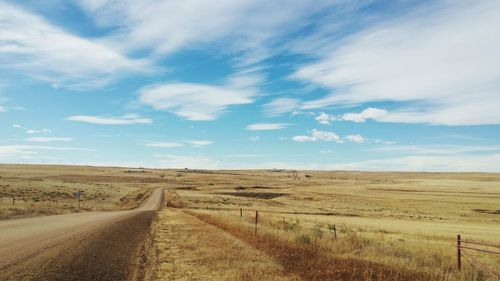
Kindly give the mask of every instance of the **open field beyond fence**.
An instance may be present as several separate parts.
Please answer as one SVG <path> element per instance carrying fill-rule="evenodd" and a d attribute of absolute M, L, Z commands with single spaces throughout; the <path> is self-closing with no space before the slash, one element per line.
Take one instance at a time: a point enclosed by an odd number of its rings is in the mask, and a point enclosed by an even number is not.
<path fill-rule="evenodd" d="M 357 276 L 349 276 L 355 280 L 404 280 L 408 276 L 416 280 L 494 280 L 485 272 L 464 261 L 462 271 L 457 271 L 456 235 L 500 245 L 500 175 L 475 173 L 378 173 L 344 172 L 238 171 L 222 171 L 210 173 L 187 173 L 179 171 L 170 177 L 169 203 L 171 207 L 187 209 L 198 218 L 215 225 L 256 246 L 275 255 L 266 245 L 272 245 L 254 238 L 255 211 L 258 210 L 258 233 L 264 237 L 275 237 L 291 247 L 288 251 L 299 248 L 321 249 L 321 257 L 328 257 L 332 262 L 336 259 L 364 264 L 368 271 Z M 499 256 L 479 254 L 477 258 L 495 272 L 500 268 Z M 302 276 L 307 280 L 315 280 L 305 272 Z"/>

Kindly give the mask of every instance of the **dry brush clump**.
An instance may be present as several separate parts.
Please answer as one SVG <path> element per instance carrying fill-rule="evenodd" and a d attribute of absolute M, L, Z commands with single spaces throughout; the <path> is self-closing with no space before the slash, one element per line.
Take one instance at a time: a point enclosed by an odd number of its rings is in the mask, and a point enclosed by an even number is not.
<path fill-rule="evenodd" d="M 487 280 L 484 275 L 470 268 L 466 268 L 461 273 L 455 270 L 455 257 L 446 253 L 440 246 L 436 248 L 410 246 L 401 241 L 387 241 L 368 238 L 356 232 L 343 228 L 339 228 L 339 238 L 335 240 L 330 228 L 313 228 L 303 227 L 298 220 L 290 221 L 259 218 L 258 235 L 255 235 L 254 218 L 242 218 L 220 214 L 193 212 L 188 212 L 204 221 L 230 233 L 234 236 L 246 242 L 276 259 L 288 273 L 299 276 L 305 280 L 464 280 Z"/>

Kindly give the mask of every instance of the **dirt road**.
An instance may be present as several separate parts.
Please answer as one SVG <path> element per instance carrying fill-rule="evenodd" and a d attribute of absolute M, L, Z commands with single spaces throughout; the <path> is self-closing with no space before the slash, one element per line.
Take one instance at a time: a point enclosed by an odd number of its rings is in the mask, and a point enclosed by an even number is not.
<path fill-rule="evenodd" d="M 137 262 L 139 249 L 147 235 L 155 211 L 160 209 L 163 201 L 163 192 L 160 188 L 153 191 L 148 199 L 138 209 L 126 211 L 92 212 L 12 220 L 0 221 L 0 280 L 128 280 L 134 273 L 131 263 Z"/>

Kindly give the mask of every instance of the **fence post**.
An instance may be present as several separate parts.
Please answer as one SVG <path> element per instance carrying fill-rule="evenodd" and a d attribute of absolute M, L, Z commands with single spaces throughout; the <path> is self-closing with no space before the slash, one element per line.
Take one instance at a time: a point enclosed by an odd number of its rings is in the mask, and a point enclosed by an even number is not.
<path fill-rule="evenodd" d="M 461 270 L 461 236 L 459 233 L 457 236 L 457 266 L 458 270 Z"/>
<path fill-rule="evenodd" d="M 240 208 L 240 217 L 241 219 L 243 214 L 242 213 L 242 208 Z"/>
<path fill-rule="evenodd" d="M 15 197 L 12 197 L 12 205 L 15 205 Z"/>
<path fill-rule="evenodd" d="M 337 239 L 336 225 L 334 223 L 333 228 L 334 234 L 334 238 Z"/>
<path fill-rule="evenodd" d="M 256 211 L 255 216 L 255 235 L 257 235 L 257 231 L 258 219 L 258 211 Z"/>

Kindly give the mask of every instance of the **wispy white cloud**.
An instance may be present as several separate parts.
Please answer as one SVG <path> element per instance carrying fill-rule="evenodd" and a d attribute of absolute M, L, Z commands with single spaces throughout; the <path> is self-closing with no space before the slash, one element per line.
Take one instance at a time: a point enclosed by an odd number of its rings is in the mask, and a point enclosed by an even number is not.
<path fill-rule="evenodd" d="M 341 143 L 343 142 L 340 136 L 335 133 L 336 132 L 327 131 L 323 131 L 315 129 L 314 128 L 310 136 L 303 135 L 295 136 L 292 139 L 297 142 L 314 142 L 321 141 L 332 142 Z"/>
<path fill-rule="evenodd" d="M 321 141 L 330 142 L 343 143 L 347 141 L 357 143 L 364 143 L 370 140 L 361 135 L 357 134 L 353 134 L 342 137 L 334 132 L 330 131 L 325 131 L 313 129 L 310 135 L 301 135 L 295 136 L 291 139 L 296 142 L 316 142 Z M 383 141 L 378 140 L 380 144 Z"/>
<path fill-rule="evenodd" d="M 132 72 L 148 72 L 153 68 L 147 60 L 130 59 L 113 49 L 98 42 L 73 35 L 60 28 L 53 25 L 39 16 L 10 4 L 3 2 L 0 6 L 0 70 L 5 71 L 12 71 L 38 79 L 46 81 L 50 84 L 78 89 L 84 89 L 103 86 L 108 84 L 120 75 Z"/>
<path fill-rule="evenodd" d="M 163 110 L 172 112 L 181 117 L 191 120 L 199 121 L 214 120 L 231 105 L 249 104 L 253 102 L 253 93 L 249 92 L 242 92 L 226 88 L 201 84 L 176 83 L 168 84 L 149 86 L 141 90 L 139 100 L 143 103 L 149 105 L 158 110 Z"/>
<path fill-rule="evenodd" d="M 201 169 L 216 169 L 221 167 L 220 161 L 209 158 L 204 156 L 194 155 L 177 155 L 168 154 L 164 155 L 155 155 L 159 158 L 164 158 L 160 160 L 160 165 L 165 168 L 180 168 Z"/>
<path fill-rule="evenodd" d="M 13 124 L 12 127 L 18 129 L 24 130 L 26 134 L 42 134 L 47 135 L 52 133 L 52 130 L 46 128 L 40 129 L 34 129 L 26 128 L 18 124 Z"/>
<path fill-rule="evenodd" d="M 333 121 L 337 120 L 337 117 L 328 114 L 324 112 L 321 112 L 320 114 L 315 117 L 315 119 L 319 124 L 328 125 Z"/>
<path fill-rule="evenodd" d="M 262 80 L 262 76 L 258 73 L 238 73 L 229 77 L 223 85 L 214 85 L 191 83 L 172 83 L 153 85 L 142 88 L 139 92 L 139 101 L 144 104 L 151 106 L 155 109 L 167 111 L 189 120 L 200 121 L 214 120 L 225 111 L 230 106 L 248 104 L 253 102 L 255 97 L 258 93 L 257 86 Z"/>
<path fill-rule="evenodd" d="M 369 119 L 377 120 L 381 120 L 389 114 L 386 110 L 375 108 L 368 108 L 358 113 L 346 113 L 342 115 L 340 119 L 346 121 L 350 121 L 358 123 L 362 123 Z"/>
<path fill-rule="evenodd" d="M 172 142 L 150 142 L 145 144 L 146 147 L 164 148 L 169 148 L 182 147 L 183 145 L 182 143 Z"/>
<path fill-rule="evenodd" d="M 316 62 L 302 66 L 293 74 L 293 78 L 334 90 L 331 94 L 323 98 L 302 103 L 301 108 L 318 108 L 334 105 L 356 105 L 373 102 L 392 102 L 393 106 L 389 114 L 377 120 L 389 122 L 424 123 L 455 125 L 500 124 L 500 97 L 498 93 L 500 89 L 500 54 L 497 47 L 500 43 L 500 34 L 497 27 L 500 23 L 500 2 L 493 0 L 483 1 L 446 1 L 439 4 L 432 5 L 427 9 L 367 29 L 351 36 Z M 352 120 L 365 120 L 361 115 L 354 115 Z"/>
<path fill-rule="evenodd" d="M 458 172 L 500 172 L 500 154 L 492 154 L 488 155 L 474 156 L 469 155 L 443 156 L 410 156 L 389 158 L 363 161 L 333 164 L 325 165 L 321 165 L 323 169 L 334 170 L 351 170 L 374 171 L 415 171 Z"/>
<path fill-rule="evenodd" d="M 253 136 L 248 139 L 251 141 L 256 142 L 260 140 L 260 137 L 258 136 Z"/>
<path fill-rule="evenodd" d="M 52 131 L 49 129 L 45 129 L 46 128 L 42 129 L 39 129 L 41 130 L 35 129 L 26 129 L 26 134 L 51 134 Z"/>
<path fill-rule="evenodd" d="M 441 154 L 458 154 L 483 153 L 500 152 L 500 146 L 488 146 L 466 145 L 389 145 L 391 146 L 376 147 L 369 150 L 376 151 L 380 151 L 388 153 L 402 153 L 414 155 Z"/>
<path fill-rule="evenodd" d="M 33 142 L 67 142 L 75 140 L 73 138 L 63 137 L 34 137 L 26 139 L 26 141 Z"/>
<path fill-rule="evenodd" d="M 36 154 L 40 151 L 79 151 L 92 152 L 97 150 L 86 148 L 74 147 L 52 146 L 28 145 L 0 145 L 0 155 L 25 155 Z"/>
<path fill-rule="evenodd" d="M 266 115 L 270 116 L 274 116 L 294 111 L 295 115 L 299 115 L 299 112 L 294 110 L 300 109 L 301 105 L 301 104 L 300 100 L 292 98 L 282 97 L 275 99 L 268 103 L 263 106 L 263 110 Z"/>
<path fill-rule="evenodd" d="M 87 123 L 103 125 L 118 125 L 141 124 L 150 124 L 154 122 L 150 119 L 141 117 L 135 114 L 126 115 L 117 117 L 95 116 L 81 115 L 71 116 L 65 119 L 67 120 Z"/>
<path fill-rule="evenodd" d="M 258 154 L 230 154 L 225 156 L 228 156 L 226 157 L 237 158 L 259 158 L 264 157 L 264 155 Z"/>
<path fill-rule="evenodd" d="M 254 123 L 256 124 L 251 124 L 246 126 L 246 130 L 255 131 L 259 131 L 278 130 L 284 129 L 287 127 L 291 125 L 292 124 L 282 123 Z"/>
<path fill-rule="evenodd" d="M 382 109 L 374 108 L 370 107 L 360 112 L 353 112 L 345 113 L 341 115 L 337 115 L 329 114 L 322 112 L 315 117 L 315 120 L 320 124 L 326 125 L 330 125 L 331 122 L 336 121 L 351 121 L 357 123 L 363 123 L 367 120 L 372 120 L 383 121 L 388 119 L 389 114 L 386 110 Z"/>
<path fill-rule="evenodd" d="M 376 144 L 393 145 L 397 144 L 397 142 L 395 141 L 390 140 L 376 139 L 372 139 L 371 141 Z"/>
<path fill-rule="evenodd" d="M 348 135 L 344 138 L 348 141 L 358 143 L 363 143 L 367 140 L 364 137 L 358 134 L 359 135 Z"/>
<path fill-rule="evenodd" d="M 176 1 L 164 0 L 127 1 L 117 0 L 78 0 L 82 7 L 102 25 L 107 26 L 118 27 L 121 33 L 108 40 L 112 44 L 128 50 L 149 50 L 155 55 L 172 53 L 185 48 L 196 48 L 210 44 L 219 46 L 227 52 L 238 54 L 235 63 L 248 65 L 259 62 L 267 58 L 275 52 L 274 47 L 279 41 L 281 37 L 305 26 L 310 23 L 309 15 L 322 11 L 326 6 L 332 5 L 332 1 L 294 1 L 285 5 L 279 2 L 258 0 L 242 1 L 232 1 L 226 0 L 214 2 L 195 0 Z"/>
<path fill-rule="evenodd" d="M 200 147 L 209 145 L 213 144 L 213 141 L 205 140 L 190 140 L 185 142 L 190 143 L 192 147 Z"/>
<path fill-rule="evenodd" d="M 0 107 L 0 112 L 6 112 L 7 111 L 5 107 L 1 106 Z"/>

